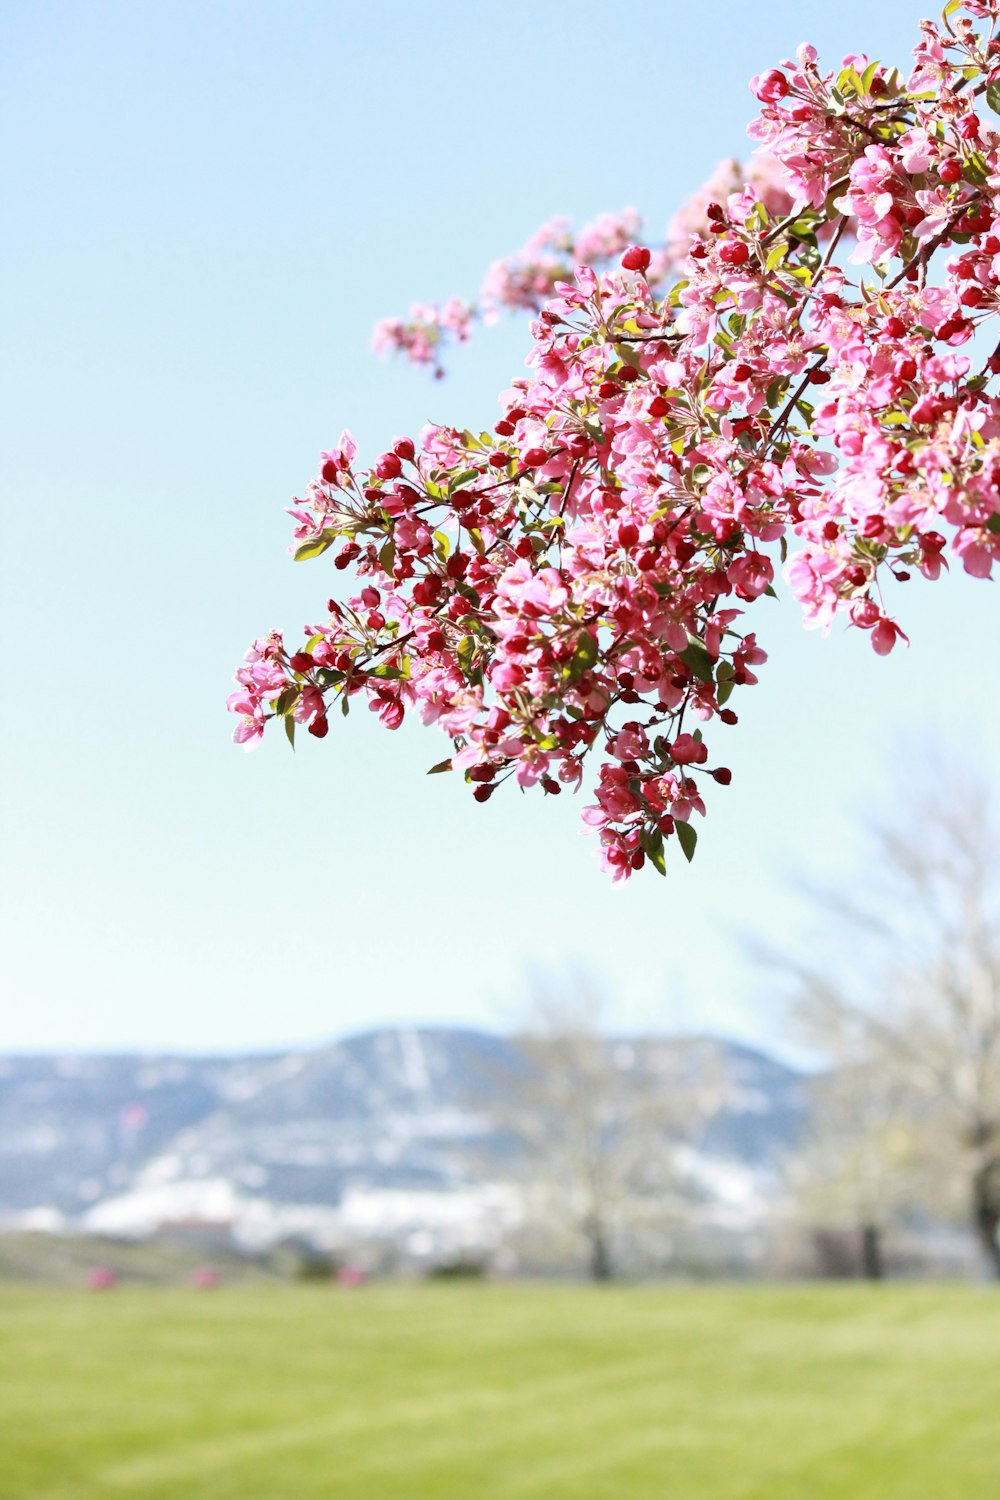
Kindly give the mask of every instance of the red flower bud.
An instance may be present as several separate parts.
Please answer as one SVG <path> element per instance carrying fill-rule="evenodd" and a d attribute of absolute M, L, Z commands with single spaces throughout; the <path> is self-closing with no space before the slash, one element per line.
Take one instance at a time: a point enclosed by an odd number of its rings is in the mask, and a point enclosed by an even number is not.
<path fill-rule="evenodd" d="M 327 735 L 329 726 L 325 713 L 320 713 L 315 716 L 308 727 L 308 732 L 316 738 L 322 738 Z"/>
<path fill-rule="evenodd" d="M 651 252 L 644 247 L 636 246 L 630 246 L 623 255 L 621 262 L 623 268 L 629 271 L 640 272 L 646 272 L 651 262 Z"/>
<path fill-rule="evenodd" d="M 395 453 L 390 452 L 382 455 L 375 466 L 375 473 L 384 480 L 393 479 L 399 477 L 402 471 L 402 464 Z"/>
<path fill-rule="evenodd" d="M 789 85 L 787 77 L 779 69 L 771 69 L 752 78 L 750 84 L 750 89 L 757 99 L 763 103 L 775 103 L 786 96 L 789 91 Z"/>
<path fill-rule="evenodd" d="M 746 264 L 750 258 L 750 252 L 748 246 L 741 240 L 731 240 L 722 245 L 719 252 L 720 257 L 725 264 L 732 266 L 738 266 Z"/>

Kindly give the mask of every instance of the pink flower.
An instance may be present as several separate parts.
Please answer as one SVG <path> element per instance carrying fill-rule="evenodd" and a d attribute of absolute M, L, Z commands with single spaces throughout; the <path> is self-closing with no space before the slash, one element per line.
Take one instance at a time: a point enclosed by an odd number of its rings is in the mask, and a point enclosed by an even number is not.
<path fill-rule="evenodd" d="M 442 350 L 504 307 L 531 311 L 531 347 L 522 372 L 502 393 L 493 433 L 438 423 L 388 444 L 362 469 L 350 433 L 321 455 L 319 475 L 291 505 L 296 559 L 326 556 L 327 604 L 291 652 L 276 631 L 254 642 L 236 674 L 234 739 L 251 747 L 275 718 L 322 739 L 360 693 L 385 727 L 397 729 L 410 709 L 449 738 L 445 764 L 485 803 L 507 782 L 549 797 L 592 777 L 593 799 L 583 816 L 615 881 L 671 860 L 685 823 L 706 811 L 703 793 L 730 779 L 698 736 L 738 722 L 730 701 L 754 685 L 766 656 L 746 618 L 771 587 L 779 548 L 794 543 L 783 573 L 808 625 L 864 629 L 881 656 L 906 637 L 881 606 L 883 579 L 937 578 L 956 556 L 971 576 L 988 577 L 1000 555 L 1000 351 L 1000 206 L 1000 135 L 976 109 L 991 74 L 970 39 L 971 0 L 943 33 L 924 23 L 909 95 L 860 52 L 824 75 L 810 46 L 752 80 L 761 107 L 750 134 L 768 149 L 746 168 L 727 161 L 672 222 L 665 246 L 647 245 L 635 210 L 600 217 L 575 236 L 566 220 L 552 220 L 488 273 L 479 303 L 415 304 L 408 319 L 383 320 L 376 343 L 440 374 Z"/>
<path fill-rule="evenodd" d="M 908 642 L 908 638 L 904 633 L 895 623 L 883 615 L 872 629 L 872 645 L 878 655 L 888 655 L 894 647 L 898 638 Z"/>
<path fill-rule="evenodd" d="M 751 92 L 761 101 L 767 103 L 776 103 L 787 95 L 789 88 L 788 78 L 778 69 L 771 68 L 762 74 L 754 76 L 750 82 Z"/>
<path fill-rule="evenodd" d="M 677 737 L 670 746 L 671 759 L 677 764 L 683 765 L 694 764 L 704 764 L 707 760 L 707 747 L 691 734 L 685 733 Z"/>
<path fill-rule="evenodd" d="M 500 580 L 497 590 L 498 602 L 511 611 L 524 613 L 533 619 L 558 612 L 569 598 L 569 592 L 559 572 L 551 567 L 543 568 L 536 574 L 528 561 L 521 561 L 508 570 Z"/>

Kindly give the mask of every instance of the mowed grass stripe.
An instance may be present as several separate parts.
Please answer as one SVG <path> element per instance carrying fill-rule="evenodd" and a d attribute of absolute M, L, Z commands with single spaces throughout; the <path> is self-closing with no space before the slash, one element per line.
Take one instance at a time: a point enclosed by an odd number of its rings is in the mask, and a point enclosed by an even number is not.
<path fill-rule="evenodd" d="M 125 1288 L 105 1297 L 37 1290 L 0 1292 L 0 1495 L 3 1500 L 93 1500 L 132 1495 L 148 1500 L 329 1500 L 617 1500 L 949 1500 L 1000 1492 L 1000 1302 L 989 1288 L 884 1287 L 603 1289 L 529 1286 L 369 1287 L 356 1292 L 265 1285 L 227 1288 L 215 1294 Z"/>

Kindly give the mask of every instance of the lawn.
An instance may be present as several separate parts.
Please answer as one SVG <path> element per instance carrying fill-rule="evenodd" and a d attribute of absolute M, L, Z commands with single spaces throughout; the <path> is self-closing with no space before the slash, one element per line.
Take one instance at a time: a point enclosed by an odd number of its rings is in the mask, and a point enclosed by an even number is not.
<path fill-rule="evenodd" d="M 125 1287 L 103 1294 L 9 1286 L 0 1287 L 0 1497 L 4 1500 L 546 1500 L 959 1500 L 1000 1494 L 1000 1288 L 900 1286 L 589 1288 L 499 1285 L 373 1286 L 355 1290 L 264 1283 L 203 1292 Z"/>

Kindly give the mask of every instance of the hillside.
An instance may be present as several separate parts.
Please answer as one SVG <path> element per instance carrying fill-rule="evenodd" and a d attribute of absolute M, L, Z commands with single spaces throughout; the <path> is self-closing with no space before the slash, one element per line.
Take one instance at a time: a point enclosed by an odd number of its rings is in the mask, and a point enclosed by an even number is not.
<path fill-rule="evenodd" d="M 503 1180 L 511 1146 L 490 1124 L 489 1099 L 513 1067 L 512 1043 L 503 1037 L 464 1028 L 374 1030 L 321 1048 L 264 1056 L 209 1058 L 168 1056 L 30 1057 L 0 1059 L 0 1222 L 2 1226 L 134 1236 L 166 1232 L 230 1239 L 250 1249 L 297 1237 L 326 1245 L 361 1236 L 408 1244 L 415 1253 L 452 1253 L 497 1242 L 514 1209 Z M 800 1074 L 762 1053 L 720 1039 L 634 1038 L 611 1045 L 617 1066 L 633 1066 L 637 1053 L 664 1081 L 715 1079 L 713 1105 L 688 1138 L 685 1169 L 722 1222 L 752 1224 L 776 1189 L 778 1165 L 802 1124 L 805 1088 Z"/>

